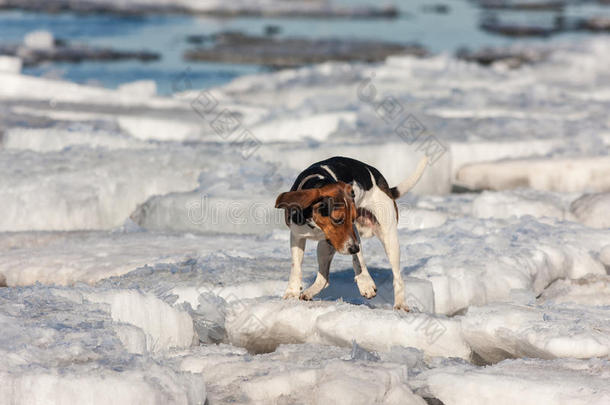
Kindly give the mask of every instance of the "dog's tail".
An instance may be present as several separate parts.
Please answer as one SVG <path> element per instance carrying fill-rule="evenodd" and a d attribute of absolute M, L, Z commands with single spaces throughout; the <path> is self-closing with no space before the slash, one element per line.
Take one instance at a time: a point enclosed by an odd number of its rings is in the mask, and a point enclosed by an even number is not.
<path fill-rule="evenodd" d="M 410 177 L 399 184 L 398 186 L 391 188 L 392 198 L 397 199 L 401 197 L 414 187 L 418 182 L 423 174 L 428 163 L 428 157 L 424 156 L 420 161 L 417 167 L 415 172 Z"/>

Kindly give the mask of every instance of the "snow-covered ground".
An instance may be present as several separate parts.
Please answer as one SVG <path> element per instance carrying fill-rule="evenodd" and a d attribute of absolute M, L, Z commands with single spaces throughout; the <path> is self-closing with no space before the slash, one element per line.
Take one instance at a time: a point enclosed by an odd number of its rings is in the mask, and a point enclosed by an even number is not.
<path fill-rule="evenodd" d="M 188 77 L 175 85 L 184 91 L 171 98 L 156 97 L 149 83 L 140 83 L 115 91 L 20 75 L 18 60 L 0 59 L 0 355 L 0 403 L 49 403 L 322 404 L 406 404 L 443 403 L 602 404 L 610 402 L 610 161 L 610 75 L 610 38 L 599 37 L 585 42 L 555 46 L 547 60 L 512 71 L 499 63 L 486 68 L 441 55 L 423 59 L 396 57 L 377 65 L 328 64 L 241 78 L 224 87 L 202 92 L 189 87 Z M 380 242 L 364 241 L 364 256 L 378 288 L 377 298 L 362 299 L 354 282 L 351 257 L 335 257 L 329 286 L 312 302 L 282 301 L 290 266 L 288 233 L 282 213 L 272 208 L 277 194 L 288 189 L 297 173 L 311 163 L 339 153 L 376 165 L 393 186 L 411 173 L 424 153 L 432 161 L 413 193 L 399 202 L 399 234 L 408 313 L 392 311 L 392 276 Z M 304 283 L 312 283 L 316 272 L 316 254 L 310 243 L 304 257 Z"/>

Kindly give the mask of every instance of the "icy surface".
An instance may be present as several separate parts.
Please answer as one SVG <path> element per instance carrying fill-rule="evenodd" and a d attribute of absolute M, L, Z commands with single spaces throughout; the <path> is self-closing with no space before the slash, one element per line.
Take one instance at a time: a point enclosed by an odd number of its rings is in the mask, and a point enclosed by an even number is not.
<path fill-rule="evenodd" d="M 116 91 L 21 75 L 16 60 L 0 60 L 0 354 L 6 359 L 0 366 L 0 398 L 19 403 L 184 403 L 286 404 L 423 404 L 423 398 L 448 404 L 505 403 L 608 403 L 610 229 L 608 219 L 610 124 L 609 39 L 601 37 L 574 44 L 554 45 L 547 60 L 512 71 L 498 65 L 483 67 L 442 55 L 421 59 L 397 56 L 375 65 L 333 63 L 243 77 L 224 87 L 202 92 L 177 82 L 186 91 L 171 98 L 158 97 L 150 83 L 135 83 Z M 413 192 L 398 202 L 401 269 L 410 313 L 393 311 L 392 273 L 384 249 L 376 239 L 362 241 L 363 255 L 377 287 L 377 296 L 368 301 L 358 293 L 350 256 L 335 255 L 328 285 L 312 302 L 282 300 L 290 269 L 289 235 L 281 212 L 273 208 L 276 195 L 289 189 L 298 173 L 313 162 L 335 155 L 351 156 L 376 166 L 393 186 L 411 174 L 422 155 L 432 160 Z M 303 286 L 313 283 L 317 269 L 315 243 L 308 242 L 303 259 Z M 214 125 L 221 113 L 230 113 L 238 129 Z"/>

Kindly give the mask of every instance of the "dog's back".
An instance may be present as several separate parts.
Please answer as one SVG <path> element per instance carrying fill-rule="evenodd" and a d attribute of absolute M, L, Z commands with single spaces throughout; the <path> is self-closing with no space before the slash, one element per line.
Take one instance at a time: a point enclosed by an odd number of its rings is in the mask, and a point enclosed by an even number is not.
<path fill-rule="evenodd" d="M 290 191 L 295 191 L 303 189 L 319 188 L 325 185 L 341 181 L 348 184 L 351 184 L 356 195 L 367 192 L 375 186 L 379 187 L 382 191 L 393 199 L 392 192 L 386 180 L 380 172 L 375 168 L 355 159 L 340 156 L 336 156 L 325 160 L 315 163 L 310 166 L 299 175 L 292 186 Z"/>

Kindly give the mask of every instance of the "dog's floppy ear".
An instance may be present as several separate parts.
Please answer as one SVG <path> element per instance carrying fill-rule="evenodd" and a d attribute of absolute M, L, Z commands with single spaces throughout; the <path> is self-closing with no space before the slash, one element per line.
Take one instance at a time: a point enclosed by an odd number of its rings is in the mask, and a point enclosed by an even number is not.
<path fill-rule="evenodd" d="M 301 209 L 304 209 L 310 206 L 316 201 L 320 198 L 321 194 L 320 189 L 305 189 L 307 190 L 302 190 L 287 192 L 282 193 L 278 196 L 276 201 L 275 208 L 293 208 L 297 207 Z"/>

